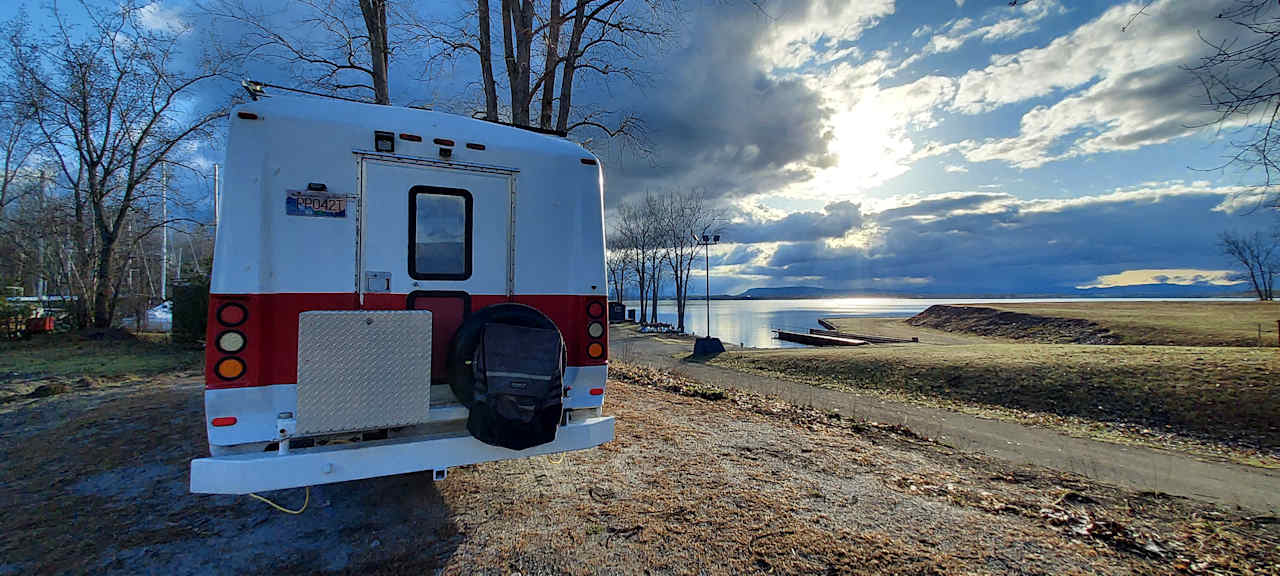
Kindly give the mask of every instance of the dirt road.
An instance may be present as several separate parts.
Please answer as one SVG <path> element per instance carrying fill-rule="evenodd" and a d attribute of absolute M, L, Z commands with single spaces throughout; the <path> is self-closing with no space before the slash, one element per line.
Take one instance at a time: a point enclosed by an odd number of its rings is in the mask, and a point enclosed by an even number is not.
<path fill-rule="evenodd" d="M 81 573 L 447 573 L 783 573 L 908 574 L 1167 573 L 1171 571 L 1276 574 L 1280 537 L 1276 525 L 1190 501 L 1109 488 L 1072 476 L 969 456 L 907 434 L 736 392 L 718 401 L 689 397 L 651 388 L 677 382 L 660 374 L 616 366 L 605 409 L 618 418 L 617 440 L 598 449 L 564 456 L 493 463 L 456 469 L 441 484 L 413 475 L 315 487 L 305 514 L 284 515 L 246 497 L 189 495 L 186 461 L 204 453 L 200 385 L 193 376 L 163 377 L 132 386 L 87 390 L 0 405 L 0 535 L 0 574 Z M 302 503 L 301 489 L 268 495 L 290 507 Z"/>
<path fill-rule="evenodd" d="M 1179 453 L 1073 437 L 1050 430 L 1001 420 L 987 419 L 939 408 L 889 400 L 877 395 L 832 390 L 695 362 L 681 361 L 691 350 L 691 343 L 675 338 L 643 334 L 624 329 L 611 332 L 611 356 L 627 362 L 649 365 L 671 370 L 709 384 L 775 395 L 800 404 L 838 410 L 843 414 L 880 422 L 898 424 L 966 451 L 974 451 L 1020 464 L 1031 464 L 1081 474 L 1100 481 L 1139 490 L 1159 492 L 1207 500 L 1231 506 L 1241 506 L 1259 513 L 1280 513 L 1280 471 L 1198 459 Z"/>

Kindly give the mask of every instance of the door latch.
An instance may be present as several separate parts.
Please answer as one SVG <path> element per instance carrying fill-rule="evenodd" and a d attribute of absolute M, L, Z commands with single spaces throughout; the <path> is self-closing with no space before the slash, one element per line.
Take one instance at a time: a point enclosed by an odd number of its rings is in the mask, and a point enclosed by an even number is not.
<path fill-rule="evenodd" d="M 391 273 L 387 272 L 373 271 L 366 271 L 365 278 L 365 291 L 368 293 L 385 293 L 391 291 Z"/>

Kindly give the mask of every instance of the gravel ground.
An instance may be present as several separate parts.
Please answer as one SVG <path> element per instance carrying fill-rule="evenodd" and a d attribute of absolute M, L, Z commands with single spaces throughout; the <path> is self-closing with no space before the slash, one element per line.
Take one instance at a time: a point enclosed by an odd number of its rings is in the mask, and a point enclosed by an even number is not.
<path fill-rule="evenodd" d="M 1280 575 L 1280 527 L 1274 517 L 1254 517 L 1166 495 L 1118 490 L 1069 475 L 978 458 L 893 427 L 865 424 L 753 395 L 710 388 L 660 372 L 615 364 L 605 410 L 617 417 L 617 440 L 597 449 L 553 458 L 537 458 L 457 468 L 440 484 L 421 474 L 315 487 L 304 515 L 283 515 L 250 498 L 187 494 L 187 461 L 204 453 L 201 389 L 194 375 L 164 376 L 125 386 L 80 390 L 0 404 L 0 535 L 0 574 L 55 573 L 472 573 L 513 574 L 571 573 L 1120 574 L 1206 573 Z M 267 495 L 294 508 L 304 500 L 302 489 Z"/>

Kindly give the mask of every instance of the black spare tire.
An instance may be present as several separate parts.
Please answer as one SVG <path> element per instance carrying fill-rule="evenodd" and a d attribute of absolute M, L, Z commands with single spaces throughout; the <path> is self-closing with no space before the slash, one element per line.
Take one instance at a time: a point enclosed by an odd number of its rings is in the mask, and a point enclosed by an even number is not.
<path fill-rule="evenodd" d="M 524 327 L 554 330 L 559 334 L 558 328 L 552 320 L 540 311 L 530 306 L 516 303 L 501 303 L 486 307 L 471 314 L 456 331 L 451 344 L 448 359 L 447 372 L 449 385 L 457 400 L 465 406 L 471 409 L 474 399 L 474 374 L 472 370 L 471 362 L 482 339 L 484 326 L 493 323 Z M 562 350 L 564 340 L 561 334 Z"/>

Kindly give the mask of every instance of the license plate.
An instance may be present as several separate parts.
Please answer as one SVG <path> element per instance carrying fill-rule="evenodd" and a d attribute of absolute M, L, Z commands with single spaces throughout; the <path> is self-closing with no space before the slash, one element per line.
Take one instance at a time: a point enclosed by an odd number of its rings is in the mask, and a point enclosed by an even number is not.
<path fill-rule="evenodd" d="M 345 218 L 347 201 L 346 197 L 322 193 L 288 190 L 286 200 L 286 214 L 292 216 L 304 216 Z"/>

